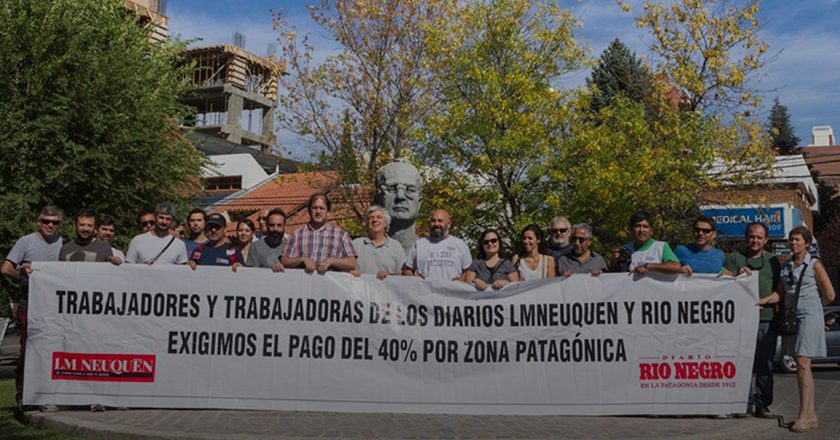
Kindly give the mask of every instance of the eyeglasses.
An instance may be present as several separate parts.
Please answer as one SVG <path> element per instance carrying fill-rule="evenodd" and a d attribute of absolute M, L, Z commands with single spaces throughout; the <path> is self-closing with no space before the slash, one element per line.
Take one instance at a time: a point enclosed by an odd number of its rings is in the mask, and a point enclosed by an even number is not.
<path fill-rule="evenodd" d="M 570 237 L 570 242 L 581 242 L 581 243 L 586 241 L 589 240 L 589 237 Z"/>
<path fill-rule="evenodd" d="M 550 232 L 553 234 L 562 233 L 566 233 L 569 229 L 570 228 L 550 228 Z"/>
<path fill-rule="evenodd" d="M 483 244 L 486 245 L 495 244 L 499 242 L 499 239 L 497 238 L 491 238 L 493 239 L 489 239 L 483 240 Z"/>
<path fill-rule="evenodd" d="M 215 230 L 222 229 L 223 227 L 222 225 L 214 224 L 208 224 L 207 227 L 208 230 Z"/>
<path fill-rule="evenodd" d="M 149 220 L 151 221 L 146 221 L 140 222 L 141 227 L 143 227 L 150 226 L 155 224 L 155 221 L 153 220 Z"/>
<path fill-rule="evenodd" d="M 40 223 L 44 225 L 59 225 L 61 222 L 61 220 L 53 220 L 43 219 L 39 219 Z"/>
<path fill-rule="evenodd" d="M 711 228 L 705 228 L 695 227 L 694 230 L 695 233 L 697 233 L 701 232 L 708 235 L 709 234 L 715 230 Z"/>

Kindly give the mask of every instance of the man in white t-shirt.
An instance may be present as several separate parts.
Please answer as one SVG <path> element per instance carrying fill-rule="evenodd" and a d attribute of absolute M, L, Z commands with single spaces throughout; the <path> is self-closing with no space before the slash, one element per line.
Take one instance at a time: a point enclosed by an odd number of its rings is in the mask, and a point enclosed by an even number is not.
<path fill-rule="evenodd" d="M 463 271 L 471 265 L 472 261 L 470 252 L 465 242 L 459 238 L 449 235 L 451 220 L 448 212 L 442 209 L 435 209 L 431 215 L 429 237 L 420 238 L 409 248 L 409 252 L 403 267 L 403 275 L 416 275 L 426 279 L 449 280 L 457 280 L 461 278 Z"/>
<path fill-rule="evenodd" d="M 172 222 L 176 216 L 175 208 L 168 202 L 162 202 L 155 210 L 155 226 L 152 230 L 136 236 L 131 241 L 126 254 L 126 262 L 131 263 L 160 264 L 184 264 L 188 261 L 186 247 L 183 241 L 169 234 L 169 230 Z"/>

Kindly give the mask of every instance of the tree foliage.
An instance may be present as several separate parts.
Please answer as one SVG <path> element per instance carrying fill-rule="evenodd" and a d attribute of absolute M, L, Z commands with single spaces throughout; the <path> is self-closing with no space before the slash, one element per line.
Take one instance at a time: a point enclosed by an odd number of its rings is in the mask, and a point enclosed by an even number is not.
<path fill-rule="evenodd" d="M 497 227 L 510 235 L 543 210 L 546 187 L 544 164 L 561 142 L 566 119 L 568 93 L 552 88 L 563 74 L 577 69 L 583 64 L 585 52 L 574 37 L 578 23 L 569 10 L 564 10 L 554 1 L 501 0 L 487 1 L 474 0 L 451 5 L 453 10 L 446 19 L 432 24 L 429 36 L 429 65 L 435 97 L 441 107 L 427 118 L 423 142 L 426 148 L 424 158 L 441 172 L 438 186 L 440 201 L 458 207 L 460 216 L 478 228 L 489 226 Z"/>
<path fill-rule="evenodd" d="M 56 204 L 70 215 L 84 207 L 115 215 L 123 231 L 129 230 L 138 207 L 169 199 L 177 202 L 188 199 L 197 182 L 203 159 L 178 131 L 174 121 L 188 113 L 188 108 L 178 103 L 177 98 L 187 87 L 187 75 L 173 67 L 181 46 L 168 43 L 154 44 L 149 39 L 150 29 L 139 26 L 136 16 L 126 11 L 119 0 L 6 0 L 0 8 L 0 123 L 0 202 L 4 207 L 0 219 L 1 252 L 5 253 L 17 237 L 32 231 L 36 210 L 46 203 Z"/>
<path fill-rule="evenodd" d="M 768 122 L 768 132 L 771 139 L 773 148 L 781 155 L 786 155 L 797 154 L 797 150 L 800 140 L 796 135 L 794 130 L 790 122 L 790 116 L 788 112 L 788 108 L 780 103 L 778 97 L 776 97 L 772 106 Z"/>
<path fill-rule="evenodd" d="M 657 102 L 656 118 L 651 118 L 646 110 L 647 103 L 635 102 L 622 95 L 616 95 L 608 106 L 601 109 L 594 118 L 586 114 L 589 104 L 585 99 L 577 102 L 568 142 L 549 169 L 548 179 L 559 182 L 554 186 L 563 190 L 552 193 L 549 200 L 576 222 L 588 222 L 594 227 L 597 240 L 604 250 L 613 248 L 630 239 L 627 223 L 630 216 L 639 209 L 649 210 L 655 217 L 655 234 L 660 237 L 685 238 L 692 219 L 698 214 L 697 201 L 700 193 L 716 185 L 709 172 L 714 166 L 716 143 L 720 131 L 713 120 L 695 112 L 686 112 L 673 108 L 663 95 Z"/>
<path fill-rule="evenodd" d="M 745 106 L 756 107 L 762 102 L 753 89 L 763 67 L 774 58 L 768 55 L 768 44 L 758 37 L 762 24 L 758 16 L 760 0 L 735 1 L 699 0 L 675 0 L 658 2 L 644 1 L 644 11 L 637 19 L 637 26 L 651 30 L 653 40 L 650 49 L 660 60 L 660 66 L 672 81 L 681 87 L 687 95 L 688 109 L 695 110 L 705 107 L 720 107 L 735 109 Z"/>
<path fill-rule="evenodd" d="M 773 161 L 773 151 L 769 146 L 769 138 L 759 122 L 753 116 L 754 109 L 761 105 L 761 97 L 756 91 L 756 85 L 762 74 L 762 68 L 776 58 L 768 54 L 768 44 L 758 36 L 762 25 L 759 15 L 760 0 L 729 1 L 707 0 L 676 0 L 656 1 L 646 0 L 643 4 L 643 12 L 637 19 L 637 26 L 648 30 L 653 37 L 650 50 L 658 60 L 657 72 L 682 96 L 682 106 L 689 111 L 702 112 L 721 126 L 715 154 L 721 163 L 716 172 L 718 180 L 737 184 L 760 178 Z M 619 1 L 626 11 L 630 7 Z"/>
<path fill-rule="evenodd" d="M 589 87 L 595 89 L 591 98 L 591 109 L 596 112 L 610 104 L 614 96 L 621 94 L 636 102 L 643 102 L 651 97 L 653 90 L 651 74 L 647 68 L 617 37 L 604 51 L 600 57 L 598 63 L 593 69 L 590 77 L 586 82 Z"/>

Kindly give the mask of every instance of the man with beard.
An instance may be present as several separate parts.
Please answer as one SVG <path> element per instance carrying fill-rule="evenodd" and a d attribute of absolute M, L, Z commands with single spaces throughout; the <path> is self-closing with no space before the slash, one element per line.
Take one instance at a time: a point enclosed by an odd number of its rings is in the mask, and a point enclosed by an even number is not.
<path fill-rule="evenodd" d="M 471 253 L 465 242 L 459 238 L 449 235 L 451 220 L 449 213 L 442 209 L 435 209 L 431 214 L 429 237 L 420 238 L 411 247 L 403 267 L 403 275 L 416 275 L 426 279 L 447 280 L 459 280 L 464 272 L 472 263 Z"/>
<path fill-rule="evenodd" d="M 205 231 L 205 222 L 207 215 L 203 209 L 197 208 L 190 211 L 190 212 L 187 218 L 187 223 L 189 238 L 184 241 L 187 251 L 187 255 L 191 255 L 195 248 L 202 244 L 206 244 L 208 240 Z"/>
<path fill-rule="evenodd" d="M 667 242 L 659 241 L 652 238 L 652 232 L 653 222 L 651 214 L 645 211 L 638 211 L 631 216 L 630 223 L 634 241 L 621 246 L 625 251 L 631 253 L 627 270 L 638 275 L 643 275 L 650 271 L 673 274 L 680 273 L 681 267 L 678 259 L 674 254 Z"/>
<path fill-rule="evenodd" d="M 96 213 L 90 209 L 80 211 L 75 217 L 74 222 L 76 237 L 74 241 L 64 244 L 59 253 L 59 261 L 76 262 L 103 262 L 107 261 L 117 265 L 122 263 L 121 259 L 113 257 L 110 244 L 106 241 L 97 240 L 95 232 L 96 230 Z"/>
<path fill-rule="evenodd" d="M 155 220 L 154 229 L 136 236 L 131 240 L 126 256 L 126 262 L 130 263 L 159 264 L 185 264 L 188 259 L 184 242 L 169 233 L 170 226 L 176 215 L 176 211 L 170 202 L 163 202 L 156 207 L 154 216 Z"/>
<path fill-rule="evenodd" d="M 777 257 L 765 251 L 769 231 L 766 225 L 760 222 L 748 223 L 745 231 L 746 245 L 743 250 L 730 253 L 725 258 L 724 266 L 726 275 L 742 274 L 751 275 L 753 271 L 758 272 L 759 298 L 764 298 L 774 293 L 774 289 L 780 282 L 781 263 Z M 770 323 L 774 319 L 775 312 L 773 307 L 762 307 L 759 312 L 759 322 L 753 368 L 755 379 L 750 392 L 748 403 L 748 412 L 758 417 L 774 417 L 769 407 L 773 402 L 773 361 L 775 356 L 777 335 Z"/>
<path fill-rule="evenodd" d="M 281 261 L 284 267 L 291 268 L 304 268 L 305 272 L 310 274 L 316 271 L 321 275 L 330 270 L 351 272 L 355 268 L 357 254 L 354 248 L 349 234 L 343 229 L 328 222 L 328 215 L 331 208 L 331 201 L 323 194 L 315 194 L 308 199 L 307 208 L 310 220 L 305 226 L 297 230 L 292 234 Z"/>
<path fill-rule="evenodd" d="M 246 264 L 249 267 L 257 267 L 270 268 L 275 272 L 280 272 L 284 271 L 284 267 L 280 260 L 288 243 L 288 239 L 285 236 L 286 213 L 280 208 L 276 208 L 269 211 L 266 215 L 266 221 L 261 224 L 265 227 L 266 233 L 262 240 L 255 241 L 251 246 Z"/>
<path fill-rule="evenodd" d="M 386 213 L 390 216 L 391 220 L 387 233 L 392 238 L 401 243 L 405 252 L 417 241 L 415 221 L 420 209 L 420 192 L 422 184 L 422 178 L 419 172 L 414 166 L 404 159 L 398 159 L 381 167 L 377 174 L 374 199 L 374 204 L 383 207 Z"/>
<path fill-rule="evenodd" d="M 63 241 L 58 233 L 58 229 L 62 220 L 62 212 L 54 206 L 48 205 L 41 210 L 37 221 L 38 231 L 20 238 L 16 241 L 0 267 L 0 272 L 12 280 L 20 283 L 20 287 L 18 299 L 12 303 L 12 312 L 19 325 L 20 345 L 20 353 L 15 372 L 16 401 L 19 406 L 23 396 L 25 348 L 27 340 L 28 308 L 28 292 L 29 278 L 32 273 L 31 262 L 40 261 L 57 261 L 62 247 Z M 41 409 L 56 410 L 55 406 L 51 405 Z"/>
<path fill-rule="evenodd" d="M 115 220 L 111 215 L 105 214 L 101 214 L 97 219 L 97 240 L 101 240 L 109 243 L 110 244 L 115 234 Z M 119 258 L 121 262 L 125 261 L 125 254 L 120 250 L 112 246 L 111 247 L 112 253 L 114 257 Z"/>
<path fill-rule="evenodd" d="M 700 217 L 695 220 L 694 225 L 695 242 L 688 245 L 680 245 L 675 248 L 674 252 L 680 262 L 682 273 L 689 276 L 693 273 L 708 273 L 717 274 L 723 271 L 724 260 L 725 256 L 723 251 L 714 247 L 716 235 L 716 223 L 714 219 L 707 217 Z"/>
<path fill-rule="evenodd" d="M 231 266 L 233 271 L 242 266 L 243 257 L 238 247 L 229 242 L 225 234 L 226 218 L 220 214 L 212 214 L 207 217 L 205 230 L 208 240 L 206 244 L 199 245 L 190 256 L 189 265 L 194 271 L 198 265 L 205 266 Z"/>
<path fill-rule="evenodd" d="M 569 240 L 572 233 L 572 229 L 570 221 L 565 216 L 557 216 L 552 219 L 549 229 L 549 238 L 546 249 L 548 254 L 554 257 L 555 265 L 555 273 L 559 275 L 563 273 L 560 267 L 560 261 L 562 257 L 568 256 L 572 255 L 573 247 Z"/>
<path fill-rule="evenodd" d="M 381 206 L 373 205 L 366 210 L 368 236 L 356 238 L 353 242 L 354 247 L 358 253 L 357 267 L 353 274 L 359 277 L 362 273 L 375 274 L 380 279 L 384 279 L 391 274 L 400 274 L 402 265 L 406 258 L 402 245 L 397 241 L 389 237 L 386 232 L 391 219 L 388 213 Z"/>
<path fill-rule="evenodd" d="M 587 224 L 575 224 L 572 230 L 574 231 L 570 240 L 573 247 L 573 251 L 571 255 L 562 257 L 559 266 L 564 277 L 568 277 L 574 274 L 588 273 L 596 277 L 608 269 L 603 257 L 590 249 L 592 241 L 592 228 Z"/>

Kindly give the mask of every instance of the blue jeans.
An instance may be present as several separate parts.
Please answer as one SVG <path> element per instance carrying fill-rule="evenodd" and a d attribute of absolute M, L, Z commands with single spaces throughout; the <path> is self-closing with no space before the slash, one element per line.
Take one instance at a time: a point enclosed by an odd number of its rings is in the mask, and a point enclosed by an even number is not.
<path fill-rule="evenodd" d="M 769 321 L 760 321 L 758 329 L 756 347 L 753 368 L 755 379 L 749 398 L 749 405 L 756 407 L 767 407 L 771 405 L 773 401 L 773 362 L 776 350 L 777 334 L 772 328 L 771 330 Z"/>

